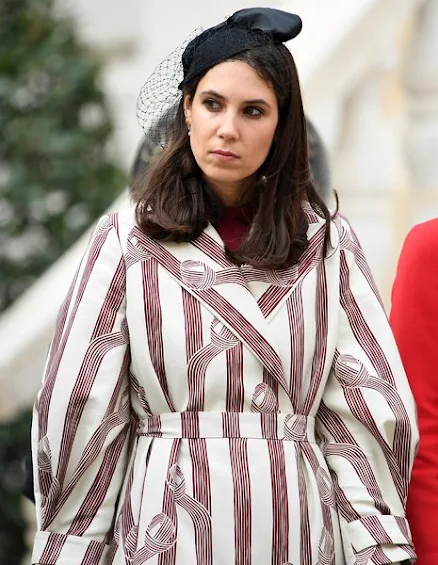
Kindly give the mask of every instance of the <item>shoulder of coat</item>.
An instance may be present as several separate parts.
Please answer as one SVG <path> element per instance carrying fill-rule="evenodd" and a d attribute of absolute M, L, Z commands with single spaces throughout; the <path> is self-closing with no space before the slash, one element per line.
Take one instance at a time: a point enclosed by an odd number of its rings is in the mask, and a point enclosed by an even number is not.
<path fill-rule="evenodd" d="M 332 218 L 330 228 L 330 244 L 327 256 L 327 258 L 344 249 L 350 248 L 352 242 L 357 241 L 357 237 L 349 221 L 345 216 L 338 212 L 330 211 Z"/>
<path fill-rule="evenodd" d="M 338 212 L 335 216 L 333 220 L 333 226 L 337 232 L 337 236 L 339 241 L 338 246 L 339 250 L 347 250 L 351 251 L 353 249 L 357 250 L 357 249 L 361 248 L 361 244 L 356 232 L 349 219 L 344 215 Z"/>
<path fill-rule="evenodd" d="M 114 212 L 115 217 L 118 224 L 121 238 L 124 233 L 126 238 L 129 233 L 137 224 L 135 214 L 135 206 L 128 193 L 122 199 Z"/>
<path fill-rule="evenodd" d="M 339 213 L 335 213 L 335 211 L 328 209 L 331 217 L 330 228 L 330 241 L 328 251 L 326 258 L 331 257 L 339 248 L 344 227 L 342 225 L 342 219 Z M 307 201 L 303 206 L 309 224 L 308 233 L 308 239 L 312 238 L 320 229 L 326 229 L 326 218 L 315 212 Z"/>

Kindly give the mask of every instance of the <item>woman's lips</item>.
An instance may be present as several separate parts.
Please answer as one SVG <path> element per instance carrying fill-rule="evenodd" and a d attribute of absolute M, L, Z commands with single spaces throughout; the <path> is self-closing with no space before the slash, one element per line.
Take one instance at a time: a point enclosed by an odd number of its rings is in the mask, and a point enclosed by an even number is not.
<path fill-rule="evenodd" d="M 231 152 L 218 150 L 219 151 L 213 151 L 212 154 L 216 156 L 219 160 L 224 161 L 229 161 L 233 160 L 238 159 L 237 155 Z"/>

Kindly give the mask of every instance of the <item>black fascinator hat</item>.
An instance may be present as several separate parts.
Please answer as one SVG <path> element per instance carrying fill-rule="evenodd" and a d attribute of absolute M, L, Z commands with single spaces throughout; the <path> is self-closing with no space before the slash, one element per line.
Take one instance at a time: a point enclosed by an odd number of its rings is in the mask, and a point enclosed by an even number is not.
<path fill-rule="evenodd" d="M 146 135 L 155 143 L 165 147 L 172 132 L 174 117 L 174 112 L 182 98 L 184 87 L 197 77 L 216 65 L 227 60 L 240 53 L 263 45 L 283 43 L 295 38 L 300 32 L 302 28 L 301 18 L 297 15 L 280 10 L 268 8 L 249 8 L 238 11 L 218 25 L 203 31 L 198 31 L 195 36 L 188 39 L 158 66 L 142 87 L 137 104 L 137 118 Z"/>
<path fill-rule="evenodd" d="M 186 47 L 182 56 L 184 79 L 180 84 L 180 88 L 208 69 L 242 52 L 271 42 L 276 43 L 281 43 L 289 41 L 298 35 L 303 27 L 299 16 L 279 10 L 267 8 L 250 8 L 236 12 L 224 22 L 212 28 L 206 30 L 192 40 Z"/>

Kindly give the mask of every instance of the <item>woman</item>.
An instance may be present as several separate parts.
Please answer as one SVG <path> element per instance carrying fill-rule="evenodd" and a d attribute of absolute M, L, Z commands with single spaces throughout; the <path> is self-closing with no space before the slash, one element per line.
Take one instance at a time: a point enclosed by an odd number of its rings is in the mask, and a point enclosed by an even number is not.
<path fill-rule="evenodd" d="M 421 438 L 418 454 L 413 469 L 407 505 L 407 512 L 418 557 L 418 565 L 435 565 L 438 561 L 438 546 L 436 536 L 438 528 L 438 337 L 438 218 L 415 226 L 407 236 L 400 257 L 392 294 L 392 305 L 390 321 L 407 375 L 418 407 L 418 419 Z"/>
<path fill-rule="evenodd" d="M 273 9 L 246 9 L 196 37 L 184 50 L 180 100 L 175 118 L 163 126 L 164 104 L 157 113 L 163 91 L 173 104 L 176 97 L 162 71 L 171 65 L 168 60 L 144 86 L 139 110 L 145 130 L 152 132 L 150 118 L 158 119 L 157 139 L 166 141 L 166 150 L 134 193 L 135 209 L 108 216 L 100 221 L 61 311 L 36 407 L 33 434 L 38 530 L 33 552 L 33 563 L 204 565 L 257 565 L 393 563 L 414 557 L 403 509 L 417 436 L 414 405 L 389 326 L 361 249 L 347 221 L 332 217 L 310 181 L 303 109 L 295 63 L 283 43 L 299 34 L 301 22 L 297 16 Z"/>
<path fill-rule="evenodd" d="M 327 202 L 331 199 L 333 192 L 331 185 L 331 175 L 328 154 L 322 139 L 316 128 L 310 119 L 306 118 L 307 142 L 310 172 L 315 188 L 320 196 Z M 154 143 L 146 136 L 141 142 L 137 151 L 129 173 L 130 181 L 130 185 L 134 187 L 136 183 L 140 183 L 150 167 L 161 152 L 162 148 Z M 34 496 L 33 472 L 31 455 L 30 450 L 24 461 L 24 475 L 21 493 L 31 501 L 35 503 Z"/>
<path fill-rule="evenodd" d="M 333 192 L 331 186 L 331 175 L 327 151 L 320 135 L 310 119 L 306 118 L 307 142 L 310 172 L 315 188 L 320 196 L 327 202 L 331 199 Z M 139 146 L 130 170 L 130 185 L 134 186 L 137 183 L 141 182 L 150 167 L 161 152 L 162 148 L 151 141 L 148 137 L 144 137 Z M 35 503 L 34 496 L 34 491 L 32 461 L 30 450 L 24 461 L 24 475 L 21 493 L 31 501 Z"/>

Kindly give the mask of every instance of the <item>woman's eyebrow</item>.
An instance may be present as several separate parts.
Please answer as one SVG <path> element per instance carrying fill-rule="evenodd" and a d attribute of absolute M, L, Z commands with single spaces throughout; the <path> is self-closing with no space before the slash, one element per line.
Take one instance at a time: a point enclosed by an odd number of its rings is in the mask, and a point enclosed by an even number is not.
<path fill-rule="evenodd" d="M 210 95 L 224 101 L 228 101 L 228 99 L 224 96 L 217 92 L 213 90 L 206 90 L 201 93 L 201 95 Z M 242 103 L 247 104 L 256 104 L 261 105 L 270 106 L 268 102 L 261 98 L 257 99 L 254 99 L 246 100 Z"/>

